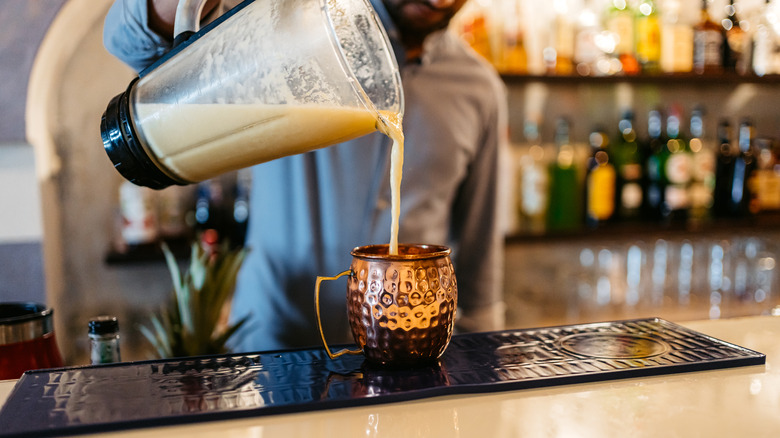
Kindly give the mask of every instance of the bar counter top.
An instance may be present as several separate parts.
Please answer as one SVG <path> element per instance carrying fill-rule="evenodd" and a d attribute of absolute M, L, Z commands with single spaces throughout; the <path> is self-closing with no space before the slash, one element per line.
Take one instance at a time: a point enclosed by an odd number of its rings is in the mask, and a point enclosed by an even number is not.
<path fill-rule="evenodd" d="M 339 438 L 360 437 L 469 437 L 490 438 L 513 437 L 623 437 L 627 436 L 702 437 L 780 437 L 780 317 L 763 316 L 715 320 L 679 322 L 684 327 L 765 354 L 767 363 L 762 365 L 565 385 L 553 387 L 481 394 L 451 395 L 404 402 L 257 417 L 120 431 L 99 435 L 115 437 L 260 437 L 264 438 L 329 437 Z M 0 381 L 0 405 L 7 399 L 16 381 Z"/>

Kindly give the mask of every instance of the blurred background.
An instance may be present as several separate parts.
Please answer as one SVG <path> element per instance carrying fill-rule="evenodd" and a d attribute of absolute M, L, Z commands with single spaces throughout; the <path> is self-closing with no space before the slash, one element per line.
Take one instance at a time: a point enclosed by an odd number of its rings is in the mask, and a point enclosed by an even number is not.
<path fill-rule="evenodd" d="M 509 94 L 511 147 L 504 162 L 503 187 L 506 224 L 506 297 L 509 328 L 655 316 L 677 321 L 774 313 L 780 301 L 777 259 L 780 252 L 780 161 L 778 157 L 780 82 L 777 0 L 652 1 L 556 0 L 542 4 L 529 0 L 471 0 L 451 26 L 503 75 Z M 60 346 L 68 364 L 88 364 L 87 322 L 91 316 L 107 313 L 119 317 L 125 361 L 147 357 L 137 327 L 169 297 L 170 278 L 158 245 L 165 240 L 179 256 L 187 255 L 187 242 L 204 232 L 240 243 L 246 219 L 248 177 L 242 171 L 194 186 L 154 192 L 123 184 L 102 149 L 98 125 L 108 100 L 123 91 L 135 74 L 103 50 L 102 21 L 111 3 L 107 0 L 4 0 L 0 13 L 0 100 L 0 297 L 0 301 L 38 301 L 53 307 Z M 707 61 L 696 37 L 706 31 L 720 34 L 719 61 Z M 733 163 L 720 166 L 725 154 L 748 171 L 736 186 Z M 729 51 L 729 35 L 742 29 L 742 43 Z M 732 197 L 735 186 L 743 187 L 738 202 Z M 730 183 L 727 197 L 718 183 Z M 663 194 L 655 204 L 651 193 Z"/>

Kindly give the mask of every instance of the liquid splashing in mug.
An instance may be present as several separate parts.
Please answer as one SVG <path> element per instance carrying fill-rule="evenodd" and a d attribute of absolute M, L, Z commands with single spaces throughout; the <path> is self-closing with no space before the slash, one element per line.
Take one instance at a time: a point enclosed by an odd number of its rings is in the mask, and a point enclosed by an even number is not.
<path fill-rule="evenodd" d="M 390 175 L 392 213 L 391 232 L 389 247 L 389 254 L 393 255 L 398 254 L 398 236 L 400 217 L 400 186 L 402 177 L 402 173 L 404 149 L 404 137 L 402 129 L 402 117 L 400 113 L 391 113 L 382 111 L 378 119 L 378 129 L 390 138 L 393 142 L 391 153 L 391 168 Z"/>

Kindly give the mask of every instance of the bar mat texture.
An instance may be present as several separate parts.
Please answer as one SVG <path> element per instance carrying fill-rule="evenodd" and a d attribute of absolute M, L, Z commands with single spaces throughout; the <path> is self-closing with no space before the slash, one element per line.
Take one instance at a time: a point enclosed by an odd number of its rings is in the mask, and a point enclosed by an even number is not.
<path fill-rule="evenodd" d="M 41 436 L 86 433 L 366 405 L 424 398 L 443 395 L 517 390 L 616 379 L 764 364 L 765 355 L 691 330 L 662 319 L 647 319 L 457 335 L 453 337 L 447 350 L 437 363 L 414 369 L 391 369 L 374 367 L 364 362 L 362 356 L 345 356 L 330 360 L 323 349 L 304 349 L 265 353 L 210 356 L 31 371 L 25 373 L 15 386 L 0 414 L 0 436 Z"/>

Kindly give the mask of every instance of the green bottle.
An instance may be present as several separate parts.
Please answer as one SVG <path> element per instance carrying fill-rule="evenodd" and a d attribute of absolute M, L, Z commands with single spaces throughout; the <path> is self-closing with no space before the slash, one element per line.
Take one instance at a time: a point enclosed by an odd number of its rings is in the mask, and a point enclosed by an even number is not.
<path fill-rule="evenodd" d="M 635 220 L 641 217 L 644 200 L 644 186 L 643 182 L 645 174 L 644 168 L 646 159 L 643 149 L 639 143 L 634 125 L 634 114 L 630 110 L 624 112 L 618 125 L 618 131 L 615 138 L 612 156 L 617 171 L 616 179 L 615 202 L 618 220 Z"/>
<path fill-rule="evenodd" d="M 556 123 L 555 137 L 556 155 L 549 168 L 549 206 L 547 218 L 547 228 L 551 231 L 569 231 L 578 229 L 582 222 L 582 201 L 575 150 L 569 139 L 569 121 L 561 117 Z"/>
<path fill-rule="evenodd" d="M 648 115 L 648 133 L 647 148 L 649 155 L 646 161 L 645 169 L 646 173 L 646 184 L 644 192 L 644 217 L 651 221 L 656 222 L 661 220 L 663 216 L 663 212 L 666 183 L 664 169 L 669 152 L 666 146 L 666 139 L 663 132 L 663 122 L 662 115 L 660 110 L 651 110 Z"/>

